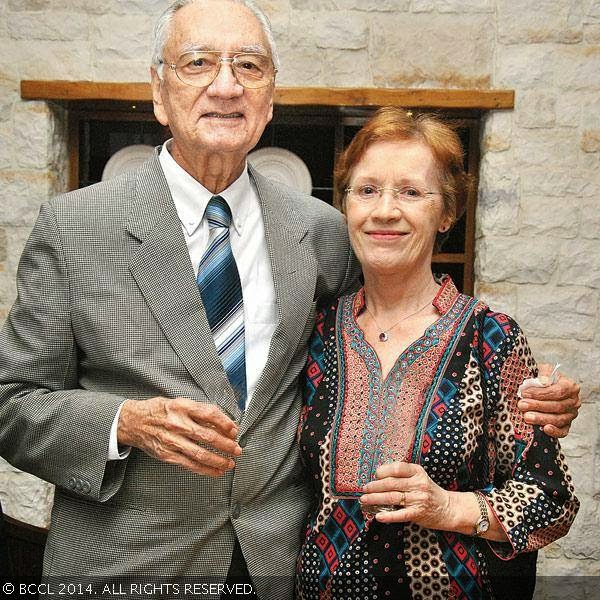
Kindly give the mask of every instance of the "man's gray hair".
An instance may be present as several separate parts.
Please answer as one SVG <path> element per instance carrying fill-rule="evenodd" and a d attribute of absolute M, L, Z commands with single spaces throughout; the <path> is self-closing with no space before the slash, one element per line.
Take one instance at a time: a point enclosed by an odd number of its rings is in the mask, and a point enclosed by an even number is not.
<path fill-rule="evenodd" d="M 177 0 L 166 9 L 159 18 L 154 29 L 154 39 L 152 59 L 152 64 L 156 69 L 159 77 L 162 77 L 163 63 L 164 59 L 163 54 L 166 43 L 169 35 L 173 18 L 176 12 L 185 6 L 195 3 L 202 3 L 203 0 Z M 233 3 L 243 5 L 251 11 L 260 23 L 269 44 L 272 57 L 275 68 L 279 69 L 279 61 L 275 42 L 270 22 L 265 13 L 255 4 L 253 0 L 226 0 Z"/>

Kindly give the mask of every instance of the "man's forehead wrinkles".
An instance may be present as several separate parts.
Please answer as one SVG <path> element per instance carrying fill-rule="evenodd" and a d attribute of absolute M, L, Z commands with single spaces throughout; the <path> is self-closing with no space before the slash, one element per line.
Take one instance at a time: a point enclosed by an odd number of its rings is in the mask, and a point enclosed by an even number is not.
<path fill-rule="evenodd" d="M 187 41 L 178 46 L 181 52 L 204 51 L 213 51 L 234 52 L 267 54 L 268 52 L 264 45 L 260 43 L 246 44 L 236 46 L 232 46 L 229 48 L 223 48 L 222 45 L 209 43 L 202 43 Z"/>

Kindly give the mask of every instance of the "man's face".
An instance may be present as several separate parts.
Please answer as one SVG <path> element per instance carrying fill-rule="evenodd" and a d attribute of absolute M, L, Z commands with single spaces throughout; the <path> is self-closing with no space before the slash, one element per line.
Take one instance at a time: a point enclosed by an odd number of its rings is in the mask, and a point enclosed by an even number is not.
<path fill-rule="evenodd" d="M 169 126 L 174 138 L 172 150 L 175 157 L 192 164 L 201 156 L 231 154 L 235 160 L 241 160 L 257 143 L 272 115 L 274 84 L 258 89 L 246 89 L 238 83 L 229 64 L 222 62 L 218 77 L 208 86 L 200 89 L 181 83 L 174 71 L 165 64 L 162 82 L 152 70 L 152 83 L 155 114 L 160 123 Z M 184 52 L 192 50 L 217 50 L 230 57 L 231 53 L 252 51 L 270 54 L 268 42 L 260 24 L 254 15 L 244 6 L 223 0 L 208 0 L 202 3 L 186 5 L 174 15 L 164 53 L 165 63 L 175 63 Z"/>

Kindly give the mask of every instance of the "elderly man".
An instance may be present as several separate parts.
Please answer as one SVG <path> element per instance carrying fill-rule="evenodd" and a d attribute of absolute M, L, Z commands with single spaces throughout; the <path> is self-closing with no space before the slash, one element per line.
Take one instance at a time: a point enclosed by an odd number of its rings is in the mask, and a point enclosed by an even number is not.
<path fill-rule="evenodd" d="M 0 336 L 0 453 L 13 464 L 57 485 L 44 567 L 46 575 L 206 576 L 221 581 L 250 573 L 260 598 L 283 600 L 292 597 L 294 565 L 309 498 L 294 440 L 301 403 L 298 387 L 316 302 L 342 293 L 355 284 L 357 273 L 341 214 L 320 201 L 276 186 L 246 165 L 246 158 L 272 117 L 276 56 L 267 19 L 249 2 L 226 0 L 178 1 L 167 10 L 157 26 L 152 81 L 155 115 L 174 135 L 139 171 L 45 202 L 23 255 L 19 270 L 18 297 Z M 556 413 L 573 411 L 577 386 L 565 380 L 547 390 L 557 403 L 547 405 Z M 567 427 L 574 414 L 549 415 L 546 422 Z"/>

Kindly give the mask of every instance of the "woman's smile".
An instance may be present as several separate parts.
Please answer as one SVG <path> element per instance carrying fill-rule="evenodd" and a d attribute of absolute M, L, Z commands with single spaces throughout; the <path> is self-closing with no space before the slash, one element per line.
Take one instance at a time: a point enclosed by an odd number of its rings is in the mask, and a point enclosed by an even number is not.
<path fill-rule="evenodd" d="M 404 232 L 392 230 L 372 230 L 365 233 L 374 240 L 381 241 L 396 241 L 400 239 L 409 235 L 408 232 Z"/>

